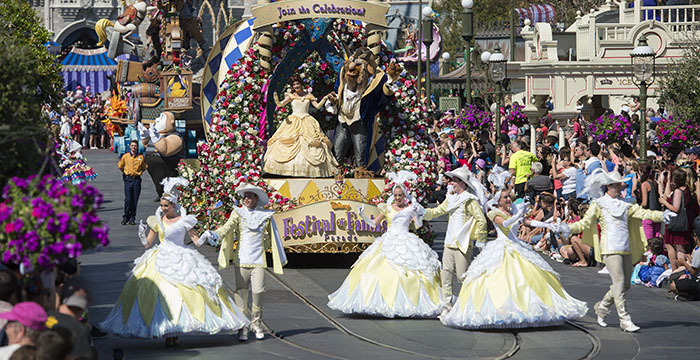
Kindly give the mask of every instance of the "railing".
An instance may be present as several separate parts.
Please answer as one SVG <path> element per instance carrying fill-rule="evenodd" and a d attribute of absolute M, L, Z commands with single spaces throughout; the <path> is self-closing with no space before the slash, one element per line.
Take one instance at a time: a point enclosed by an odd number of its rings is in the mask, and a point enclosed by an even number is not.
<path fill-rule="evenodd" d="M 640 21 L 656 19 L 654 20 L 664 23 L 669 23 L 688 24 L 693 23 L 700 19 L 700 5 L 685 5 L 681 6 L 641 6 L 641 17 Z"/>
<path fill-rule="evenodd" d="M 603 24 L 596 24 L 596 31 L 598 35 L 598 40 L 604 41 L 605 40 L 626 40 L 632 29 L 635 24 L 611 24 L 605 23 Z"/>

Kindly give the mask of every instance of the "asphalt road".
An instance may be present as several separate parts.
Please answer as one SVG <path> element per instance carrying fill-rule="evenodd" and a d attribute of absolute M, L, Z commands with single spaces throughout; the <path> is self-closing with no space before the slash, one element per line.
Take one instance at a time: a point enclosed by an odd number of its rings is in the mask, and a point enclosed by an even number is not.
<path fill-rule="evenodd" d="M 415 359 L 438 358 L 464 359 L 489 358 L 534 359 L 663 359 L 673 357 L 691 359 L 698 357 L 698 332 L 700 328 L 700 303 L 680 302 L 666 299 L 664 290 L 634 286 L 628 293 L 628 306 L 634 321 L 643 329 L 633 335 L 619 330 L 614 312 L 609 318 L 609 328 L 599 328 L 590 309 L 586 318 L 562 326 L 512 331 L 465 331 L 446 327 L 436 320 L 390 319 L 345 316 L 326 307 L 327 295 L 340 286 L 356 256 L 308 255 L 294 255 L 280 277 L 268 272 L 266 280 L 267 290 L 263 318 L 270 332 L 265 339 L 239 343 L 231 333 L 206 336 L 182 336 L 178 347 L 166 350 L 163 340 L 126 339 L 110 335 L 94 341 L 101 359 L 112 359 L 114 350 L 120 349 L 127 359 L 363 359 Z M 81 274 L 92 283 L 93 299 L 90 309 L 91 322 L 96 323 L 104 319 L 116 301 L 132 267 L 132 261 L 145 251 L 136 236 L 137 226 L 120 225 L 123 206 L 123 184 L 116 164 L 117 156 L 105 150 L 84 150 L 87 161 L 99 175 L 92 183 L 104 194 L 105 201 L 98 213 L 110 227 L 110 246 L 98 252 L 93 251 L 81 256 Z M 597 268 L 575 268 L 551 261 L 569 294 L 592 305 L 600 299 L 610 284 L 609 276 L 597 274 Z M 137 214 L 137 221 L 154 213 L 156 209 L 155 192 L 152 182 L 146 173 Z M 227 287 L 233 288 L 234 278 L 230 268 L 220 272 Z M 198 249 L 215 264 L 215 249 L 206 245 Z M 433 221 L 433 225 L 441 238 L 446 225 L 445 221 Z M 438 240 L 433 249 L 441 253 L 442 245 Z"/>

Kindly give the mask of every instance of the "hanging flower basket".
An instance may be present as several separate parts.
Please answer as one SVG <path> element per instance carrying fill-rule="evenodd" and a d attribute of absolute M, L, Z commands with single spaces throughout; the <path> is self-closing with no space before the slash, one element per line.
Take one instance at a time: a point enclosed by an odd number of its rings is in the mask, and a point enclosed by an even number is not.
<path fill-rule="evenodd" d="M 471 131 L 489 130 L 491 126 L 492 120 L 490 113 L 482 110 L 473 105 L 468 105 L 459 115 L 455 116 L 454 123 L 454 127 Z"/>
<path fill-rule="evenodd" d="M 513 105 L 507 117 L 508 124 L 514 124 L 519 128 L 524 126 L 524 125 L 528 124 L 528 120 L 527 116 L 523 113 L 524 106 Z"/>
<path fill-rule="evenodd" d="M 48 174 L 39 180 L 35 175 L 28 178 L 13 178 L 3 190 L 3 201 L 0 205 L 0 250 L 3 263 L 21 265 L 27 272 L 37 270 L 48 270 L 73 258 L 77 258 L 86 250 L 109 245 L 108 228 L 102 222 L 96 212 L 102 201 L 102 196 L 96 188 L 83 182 L 76 186 L 64 183 Z"/>
<path fill-rule="evenodd" d="M 605 114 L 591 122 L 588 127 L 591 134 L 596 141 L 608 144 L 625 140 L 632 139 L 633 135 L 632 124 L 631 120 L 621 115 Z"/>
<path fill-rule="evenodd" d="M 674 147 L 683 148 L 696 145 L 700 142 L 700 125 L 688 119 L 686 120 L 674 120 L 672 116 L 667 119 L 662 119 L 657 124 L 656 131 L 656 135 L 659 140 L 659 144 L 663 147 Z"/>

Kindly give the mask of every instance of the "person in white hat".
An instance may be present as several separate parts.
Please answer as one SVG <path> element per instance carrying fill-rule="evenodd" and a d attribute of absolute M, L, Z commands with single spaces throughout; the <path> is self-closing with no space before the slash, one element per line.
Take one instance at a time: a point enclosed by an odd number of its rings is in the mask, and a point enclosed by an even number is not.
<path fill-rule="evenodd" d="M 451 180 L 450 185 L 453 191 L 448 191 L 446 198 L 437 208 L 426 209 L 425 220 L 429 220 L 449 214 L 449 218 L 444 243 L 441 278 L 443 297 L 444 302 L 441 315 L 447 314 L 452 305 L 453 291 L 452 286 L 455 275 L 459 278 L 467 270 L 473 255 L 473 246 L 475 241 L 482 243 L 486 241 L 487 229 L 487 223 L 482 209 L 486 202 L 486 190 L 465 166 L 445 173 Z"/>
<path fill-rule="evenodd" d="M 647 219 L 657 222 L 663 221 L 667 224 L 676 214 L 670 211 L 656 211 L 644 209 L 639 205 L 628 203 L 620 199 L 621 191 L 625 185 L 619 172 L 607 173 L 601 169 L 597 169 L 587 178 L 583 192 L 588 194 L 592 200 L 589 208 L 581 220 L 570 224 L 562 223 L 552 226 L 568 239 L 570 233 L 583 233 L 583 242 L 594 247 L 596 260 L 605 263 L 613 283 L 602 300 L 594 305 L 598 324 L 603 327 L 608 326 L 605 319 L 613 303 L 617 309 L 621 330 L 629 332 L 637 332 L 640 328 L 633 323 L 626 307 L 625 293 L 630 287 L 630 281 L 634 265 L 641 257 L 646 247 L 646 243 L 641 221 Z M 599 236 L 596 224 L 600 224 L 600 234 Z M 606 191 L 601 190 L 605 185 Z"/>
<path fill-rule="evenodd" d="M 281 239 L 272 218 L 274 211 L 262 208 L 269 203 L 268 195 L 262 188 L 249 184 L 243 184 L 236 189 L 236 193 L 243 197 L 243 206 L 235 207 L 226 223 L 215 231 L 207 230 L 202 236 L 206 239 L 222 239 L 218 260 L 220 268 L 227 268 L 232 261 L 235 268 L 235 288 L 234 299 L 237 305 L 251 320 L 251 327 L 257 339 L 263 339 L 265 335 L 262 328 L 263 295 L 265 291 L 264 276 L 264 270 L 268 266 L 265 254 L 266 250 L 271 250 L 273 261 L 273 271 L 277 274 L 282 274 L 282 268 L 287 262 Z M 248 339 L 249 327 L 244 327 L 239 330 L 238 337 L 241 342 Z M 252 293 L 252 309 L 248 309 L 249 286 Z M 238 239 L 238 246 L 234 247 L 234 239 Z"/>

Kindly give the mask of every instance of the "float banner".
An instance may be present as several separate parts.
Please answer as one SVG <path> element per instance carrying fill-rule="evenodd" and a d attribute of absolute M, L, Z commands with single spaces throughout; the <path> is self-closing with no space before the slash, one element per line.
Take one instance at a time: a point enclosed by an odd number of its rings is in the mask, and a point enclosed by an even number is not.
<path fill-rule="evenodd" d="M 285 247 L 331 242 L 336 243 L 350 242 L 355 243 L 372 243 L 375 238 L 381 236 L 387 229 L 387 223 L 386 219 L 376 226 L 372 226 L 360 218 L 357 208 L 361 205 L 365 205 L 364 213 L 373 220 L 380 213 L 375 205 L 363 203 L 358 201 L 337 199 L 318 202 L 282 212 L 275 213 L 273 217 L 279 234 Z"/>
<path fill-rule="evenodd" d="M 387 26 L 385 16 L 389 10 L 389 5 L 384 3 L 353 0 L 288 0 L 251 6 L 251 11 L 255 20 L 254 25 L 254 29 L 273 24 L 285 21 L 318 18 L 338 18 L 356 20 L 385 27 Z"/>

